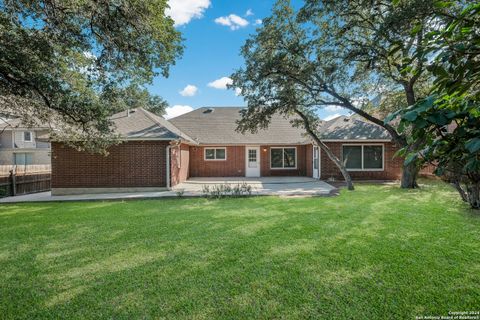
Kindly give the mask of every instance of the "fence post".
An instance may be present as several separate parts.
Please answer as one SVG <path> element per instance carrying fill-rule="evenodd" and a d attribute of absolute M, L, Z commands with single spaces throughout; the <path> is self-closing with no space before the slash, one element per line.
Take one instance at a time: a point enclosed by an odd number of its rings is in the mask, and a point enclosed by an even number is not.
<path fill-rule="evenodd" d="M 16 166 L 14 166 L 14 167 L 10 172 L 12 184 L 12 195 L 15 196 L 16 196 Z"/>

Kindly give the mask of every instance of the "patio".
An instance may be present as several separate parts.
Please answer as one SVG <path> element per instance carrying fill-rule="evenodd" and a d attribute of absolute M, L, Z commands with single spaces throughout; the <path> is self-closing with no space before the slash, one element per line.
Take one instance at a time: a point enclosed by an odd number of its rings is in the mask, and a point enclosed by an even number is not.
<path fill-rule="evenodd" d="M 326 182 L 306 177 L 275 177 L 247 178 L 239 177 L 225 178 L 192 178 L 175 186 L 170 191 L 156 192 L 110 193 L 52 196 L 50 192 L 44 192 L 13 197 L 8 197 L 0 199 L 0 203 L 38 202 L 59 201 L 75 201 L 106 200 L 125 199 L 123 200 L 140 199 L 171 197 L 177 197 L 177 192 L 182 190 L 185 197 L 199 197 L 203 195 L 202 191 L 203 185 L 217 185 L 226 184 L 235 185 L 245 183 L 252 186 L 252 195 L 291 196 L 327 196 L 337 189 Z"/>
<path fill-rule="evenodd" d="M 307 196 L 318 195 L 327 195 L 336 188 L 323 181 L 307 177 L 261 177 L 257 178 L 235 177 L 228 178 L 223 177 L 219 178 L 192 178 L 174 187 L 173 190 L 184 190 L 185 195 L 201 194 L 203 185 L 217 185 L 226 184 L 234 186 L 235 185 L 245 183 L 252 186 L 252 194 L 257 195 L 300 196 L 299 195 Z"/>

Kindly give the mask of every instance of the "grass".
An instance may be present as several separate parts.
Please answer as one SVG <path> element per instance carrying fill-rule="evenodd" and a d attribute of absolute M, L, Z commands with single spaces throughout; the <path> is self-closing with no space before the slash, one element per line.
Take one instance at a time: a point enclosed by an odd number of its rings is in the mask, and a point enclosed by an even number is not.
<path fill-rule="evenodd" d="M 429 183 L 419 190 L 401 190 L 395 186 L 375 185 L 359 185 L 355 192 L 342 191 L 339 197 L 323 198 L 286 198 L 266 197 L 216 200 L 198 199 L 180 199 L 115 202 L 45 203 L 0 206 L 0 319 L 64 318 L 116 318 L 220 319 L 273 318 L 298 319 L 313 318 L 336 319 L 409 319 L 422 315 L 446 315 L 450 311 L 480 310 L 480 216 L 469 210 L 450 187 L 437 183 Z"/>

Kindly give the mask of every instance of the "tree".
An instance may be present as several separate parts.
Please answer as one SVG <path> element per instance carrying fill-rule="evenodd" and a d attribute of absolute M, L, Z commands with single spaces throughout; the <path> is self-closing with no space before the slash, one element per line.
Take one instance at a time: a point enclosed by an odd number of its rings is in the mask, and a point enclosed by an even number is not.
<path fill-rule="evenodd" d="M 425 34 L 444 24 L 443 20 L 433 15 L 435 11 L 448 9 L 439 7 L 432 1 L 407 0 L 403 1 L 337 0 L 307 0 L 300 13 L 301 21 L 315 24 L 319 46 L 318 51 L 319 56 L 323 51 L 334 49 L 337 53 L 341 64 L 348 65 L 351 76 L 349 81 L 357 84 L 365 97 L 376 96 L 381 91 L 396 104 L 388 106 L 400 109 L 413 105 L 429 86 L 429 75 L 424 68 L 428 57 L 424 51 L 425 41 Z M 348 101 L 347 96 L 341 106 L 356 113 L 370 121 L 385 128 L 399 147 L 407 147 L 407 133 L 401 133 L 391 124 L 383 122 L 382 113 L 370 108 L 358 107 Z M 419 168 L 415 162 L 403 165 L 401 188 L 414 188 L 418 186 L 416 181 Z M 403 101 L 397 99 L 403 91 Z"/>
<path fill-rule="evenodd" d="M 82 149 L 100 150 L 112 142 L 111 127 L 108 118 L 119 106 L 121 93 L 128 97 L 129 88 L 139 88 L 150 81 L 158 74 L 168 76 L 169 67 L 182 52 L 181 37 L 173 26 L 173 20 L 165 16 L 166 0 L 148 0 L 144 1 L 126 0 L 61 0 L 32 1 L 28 0 L 6 0 L 0 2 L 0 112 L 22 117 L 26 123 L 49 123 L 52 127 L 52 136 Z M 142 98 L 148 92 L 143 91 Z"/>
<path fill-rule="evenodd" d="M 427 35 L 428 45 L 425 50 L 434 58 L 428 67 L 436 78 L 430 95 L 407 109 L 391 114 L 387 120 L 393 119 L 399 114 L 401 118 L 400 126 L 411 132 L 411 136 L 408 140 L 409 146 L 401 150 L 406 157 L 406 162 L 432 163 L 436 165 L 435 173 L 454 185 L 463 200 L 475 209 L 480 210 L 480 59 L 480 36 L 478 28 L 480 24 L 480 4 L 465 5 L 462 12 L 458 14 L 446 14 L 442 12 L 435 13 L 439 19 L 447 19 L 448 23 L 444 28 Z M 442 1 L 441 6 L 455 6 L 455 1 Z"/>
<path fill-rule="evenodd" d="M 168 106 L 168 103 L 164 99 L 159 96 L 150 94 L 147 89 L 134 86 L 128 86 L 128 87 L 119 89 L 115 94 L 118 96 L 114 104 L 115 106 L 115 112 L 119 112 L 124 110 L 136 108 L 142 108 L 158 115 L 161 116 L 165 114 L 165 110 Z"/>
<path fill-rule="evenodd" d="M 331 77 L 331 71 L 324 67 L 334 56 L 327 54 L 318 57 L 325 64 L 318 64 L 308 59 L 314 52 L 314 46 L 307 35 L 307 31 L 294 22 L 295 16 L 293 11 L 287 3 L 279 2 L 274 8 L 273 16 L 264 20 L 261 28 L 257 29 L 257 34 L 251 37 L 242 48 L 242 54 L 245 60 L 246 67 L 236 71 L 232 76 L 232 87 L 240 88 L 243 96 L 248 104 L 248 108 L 242 111 L 242 117 L 238 124 L 238 130 L 255 132 L 259 128 L 267 127 L 273 114 L 281 114 L 287 117 L 296 116 L 292 123 L 296 126 L 302 126 L 308 134 L 336 165 L 341 172 L 347 184 L 349 191 L 354 189 L 351 178 L 343 163 L 331 151 L 322 141 L 317 132 L 319 118 L 314 114 L 317 108 L 329 105 L 338 105 L 338 102 L 324 101 L 316 85 L 317 80 L 325 85 L 336 83 L 340 80 Z"/>

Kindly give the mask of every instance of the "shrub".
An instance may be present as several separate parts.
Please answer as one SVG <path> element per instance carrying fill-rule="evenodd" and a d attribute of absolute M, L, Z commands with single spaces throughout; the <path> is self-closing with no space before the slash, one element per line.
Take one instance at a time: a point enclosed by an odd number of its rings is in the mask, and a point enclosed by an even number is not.
<path fill-rule="evenodd" d="M 205 197 L 209 198 L 213 198 L 234 197 L 251 196 L 252 192 L 252 186 L 248 184 L 244 182 L 243 183 L 234 185 L 226 184 L 216 184 L 211 187 L 208 185 L 202 185 L 202 193 Z"/>

